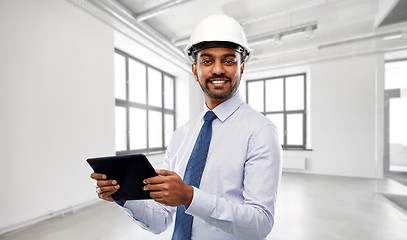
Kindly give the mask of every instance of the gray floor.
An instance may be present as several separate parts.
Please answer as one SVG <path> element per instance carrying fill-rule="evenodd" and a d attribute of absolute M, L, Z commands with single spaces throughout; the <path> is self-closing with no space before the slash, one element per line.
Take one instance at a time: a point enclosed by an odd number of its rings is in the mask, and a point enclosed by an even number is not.
<path fill-rule="evenodd" d="M 279 195 L 275 227 L 269 236 L 269 240 L 333 240 L 337 239 L 356 240 L 407 240 L 407 212 L 380 194 L 402 195 L 407 196 L 407 187 L 391 180 L 386 179 L 382 180 L 367 179 L 284 173 Z M 96 239 L 100 240 L 155 239 L 171 239 L 171 229 L 161 235 L 154 235 L 145 231 L 139 227 L 118 208 L 113 204 L 101 202 L 71 214 L 45 221 L 23 229 L 5 234 L 0 236 L 0 240 L 20 240 L 25 239 L 48 240 L 82 239 L 87 240 Z"/>

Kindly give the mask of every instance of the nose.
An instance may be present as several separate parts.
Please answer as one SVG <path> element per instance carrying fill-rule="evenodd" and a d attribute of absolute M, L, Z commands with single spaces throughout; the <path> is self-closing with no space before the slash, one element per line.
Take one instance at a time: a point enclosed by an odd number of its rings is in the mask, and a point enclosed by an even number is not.
<path fill-rule="evenodd" d="M 221 61 L 217 60 L 216 60 L 212 66 L 214 67 L 211 69 L 211 73 L 214 74 L 219 74 L 217 75 L 223 74 L 225 73 L 225 69 Z"/>

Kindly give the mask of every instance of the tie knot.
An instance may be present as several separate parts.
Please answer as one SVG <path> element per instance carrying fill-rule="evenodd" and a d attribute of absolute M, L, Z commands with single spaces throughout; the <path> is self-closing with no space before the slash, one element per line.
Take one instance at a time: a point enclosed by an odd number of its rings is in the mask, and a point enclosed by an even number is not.
<path fill-rule="evenodd" d="M 211 122 L 216 118 L 217 118 L 213 111 L 210 111 L 206 112 L 206 113 L 204 117 L 204 121 L 207 122 L 207 121 Z"/>

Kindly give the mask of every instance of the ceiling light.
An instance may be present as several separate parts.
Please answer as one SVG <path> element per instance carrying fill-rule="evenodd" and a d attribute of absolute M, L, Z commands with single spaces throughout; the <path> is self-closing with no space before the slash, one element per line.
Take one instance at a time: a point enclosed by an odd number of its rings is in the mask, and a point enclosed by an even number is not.
<path fill-rule="evenodd" d="M 307 37 L 312 38 L 314 35 L 314 30 L 317 29 L 317 23 L 315 20 L 314 22 L 310 22 L 303 24 L 292 26 L 285 28 L 273 31 L 262 33 L 257 35 L 249 36 L 247 41 L 251 44 L 256 44 L 261 43 L 267 41 L 273 40 L 273 45 L 280 45 L 281 43 L 281 38 L 286 36 L 295 34 L 300 33 L 305 33 Z"/>
<path fill-rule="evenodd" d="M 279 34 L 275 34 L 273 37 L 273 46 L 278 46 L 282 44 L 281 37 L 281 35 Z"/>
<path fill-rule="evenodd" d="M 401 34 L 398 34 L 394 35 L 390 35 L 383 37 L 383 40 L 390 40 L 400 38 L 404 35 Z"/>
<path fill-rule="evenodd" d="M 314 28 L 311 26 L 307 26 L 304 31 L 304 36 L 302 37 L 306 40 L 310 39 L 314 37 Z"/>

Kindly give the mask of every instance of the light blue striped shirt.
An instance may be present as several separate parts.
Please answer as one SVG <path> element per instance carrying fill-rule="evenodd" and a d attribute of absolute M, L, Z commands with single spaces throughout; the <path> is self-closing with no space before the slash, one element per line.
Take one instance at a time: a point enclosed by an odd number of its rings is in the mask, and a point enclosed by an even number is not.
<path fill-rule="evenodd" d="M 185 212 L 194 216 L 192 231 L 192 240 L 219 239 L 225 240 L 251 239 L 265 239 L 273 227 L 276 198 L 281 175 L 281 163 L 282 153 L 275 126 L 271 121 L 244 102 L 238 94 L 216 107 L 213 111 L 217 117 L 212 123 L 213 131 L 206 164 L 199 189 L 195 188 L 192 202 Z M 207 108 L 200 115 L 175 131 L 173 135 L 164 160 L 163 168 L 177 172 L 182 179 L 190 155 L 203 123 L 203 117 Z M 144 228 L 156 234 L 165 231 L 172 222 L 175 215 L 176 208 L 165 206 L 152 200 L 126 201 L 124 208 L 132 218 Z"/>

